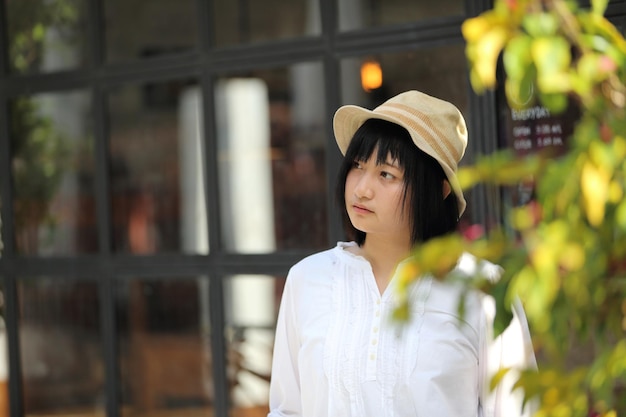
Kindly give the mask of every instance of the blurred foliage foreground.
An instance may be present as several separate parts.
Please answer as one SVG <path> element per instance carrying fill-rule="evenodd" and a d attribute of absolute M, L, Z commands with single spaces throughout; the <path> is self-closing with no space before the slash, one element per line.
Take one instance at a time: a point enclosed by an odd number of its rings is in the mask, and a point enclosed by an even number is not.
<path fill-rule="evenodd" d="M 604 16 L 607 1 L 595 0 L 586 10 L 569 1 L 496 0 L 494 8 L 464 22 L 462 29 L 467 43 L 466 52 L 470 65 L 472 87 L 478 93 L 495 88 L 498 63 L 503 64 L 506 99 L 513 110 L 520 101 L 542 106 L 554 113 L 562 112 L 571 100 L 580 108 L 580 115 L 565 154 L 557 158 L 536 154 L 521 159 L 504 150 L 487 156 L 459 172 L 459 179 L 466 190 L 480 183 L 506 187 L 531 179 L 536 188 L 535 200 L 524 206 L 511 208 L 505 221 L 514 229 L 516 238 L 502 228 L 490 231 L 487 236 L 471 241 L 457 234 L 438 239 L 416 249 L 413 262 L 402 271 L 399 298 L 405 301 L 408 287 L 424 272 L 443 278 L 464 251 L 501 265 L 506 272 L 496 284 L 488 283 L 479 277 L 473 283 L 493 295 L 499 307 L 494 330 L 500 333 L 512 319 L 509 307 L 515 295 L 520 297 L 525 307 L 539 363 L 538 371 L 523 373 L 516 385 L 540 404 L 536 416 L 626 416 L 626 167 L 626 86 L 626 43 L 622 35 Z M 406 318 L 407 306 L 404 302 L 396 311 L 398 318 Z"/>

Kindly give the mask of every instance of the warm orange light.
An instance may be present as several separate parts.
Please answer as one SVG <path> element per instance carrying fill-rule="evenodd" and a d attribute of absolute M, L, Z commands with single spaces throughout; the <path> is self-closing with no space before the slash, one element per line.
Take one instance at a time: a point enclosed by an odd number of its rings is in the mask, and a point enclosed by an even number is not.
<path fill-rule="evenodd" d="M 382 71 L 381 67 L 379 63 L 375 61 L 367 61 L 362 64 L 361 69 L 361 78 L 362 88 L 367 92 L 381 87 L 382 83 Z"/>

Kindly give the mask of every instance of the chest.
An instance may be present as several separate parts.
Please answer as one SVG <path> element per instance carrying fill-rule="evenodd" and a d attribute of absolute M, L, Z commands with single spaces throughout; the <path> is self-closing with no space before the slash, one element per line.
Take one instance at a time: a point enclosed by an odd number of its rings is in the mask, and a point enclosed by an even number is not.
<path fill-rule="evenodd" d="M 411 290 L 411 320 L 400 324 L 391 318 L 395 306 L 393 294 L 382 295 L 365 282 L 351 282 L 346 280 L 333 286 L 327 302 L 302 317 L 307 322 L 302 324 L 301 359 L 322 371 L 330 384 L 341 390 L 358 390 L 359 385 L 374 380 L 391 394 L 399 385 L 414 384 L 416 380 L 423 380 L 434 377 L 441 378 L 456 378 L 466 373 L 471 379 L 476 374 L 479 361 L 479 318 L 471 311 L 463 317 L 459 316 L 458 303 L 459 294 L 432 280 L 424 280 Z"/>

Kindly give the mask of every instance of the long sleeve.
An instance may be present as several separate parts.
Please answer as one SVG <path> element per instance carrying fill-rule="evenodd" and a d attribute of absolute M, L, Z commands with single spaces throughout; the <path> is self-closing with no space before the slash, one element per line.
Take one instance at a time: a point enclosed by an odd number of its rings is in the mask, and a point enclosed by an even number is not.
<path fill-rule="evenodd" d="M 486 322 L 485 328 L 486 334 L 481 347 L 484 359 L 481 368 L 482 401 L 484 417 L 504 417 L 517 416 L 528 417 L 532 416 L 535 410 L 535 405 L 531 400 L 522 410 L 523 398 L 523 391 L 512 389 L 521 371 L 525 369 L 536 369 L 537 366 L 525 314 L 521 303 L 517 298 L 513 304 L 513 318 L 506 330 L 494 340 L 492 330 L 495 310 L 492 298 L 486 298 Z M 500 369 L 510 368 L 499 384 L 493 391 L 489 390 L 491 377 Z"/>
<path fill-rule="evenodd" d="M 298 363 L 299 337 L 296 325 L 296 310 L 294 304 L 293 286 L 288 277 L 281 301 L 276 329 L 270 390 L 270 412 L 267 417 L 302 416 L 301 403 L 301 396 Z"/>

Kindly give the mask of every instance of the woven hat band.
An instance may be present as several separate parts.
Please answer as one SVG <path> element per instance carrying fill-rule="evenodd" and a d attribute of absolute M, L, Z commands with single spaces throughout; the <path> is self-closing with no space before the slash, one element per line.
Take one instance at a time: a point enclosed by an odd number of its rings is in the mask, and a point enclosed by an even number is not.
<path fill-rule="evenodd" d="M 447 142 L 437 138 L 445 138 L 442 133 L 435 129 L 426 117 L 421 113 L 414 111 L 409 111 L 408 107 L 401 105 L 393 105 L 389 103 L 385 105 L 385 108 L 377 108 L 374 112 L 396 119 L 403 124 L 411 128 L 409 132 L 413 131 L 418 133 L 423 141 L 434 151 L 435 155 L 442 159 L 442 161 L 455 170 L 457 166 L 456 158 L 452 154 L 456 153 Z M 396 109 L 386 107 L 398 107 Z M 432 156 L 432 152 L 428 152 Z M 406 114 L 407 110 L 409 114 Z"/>

